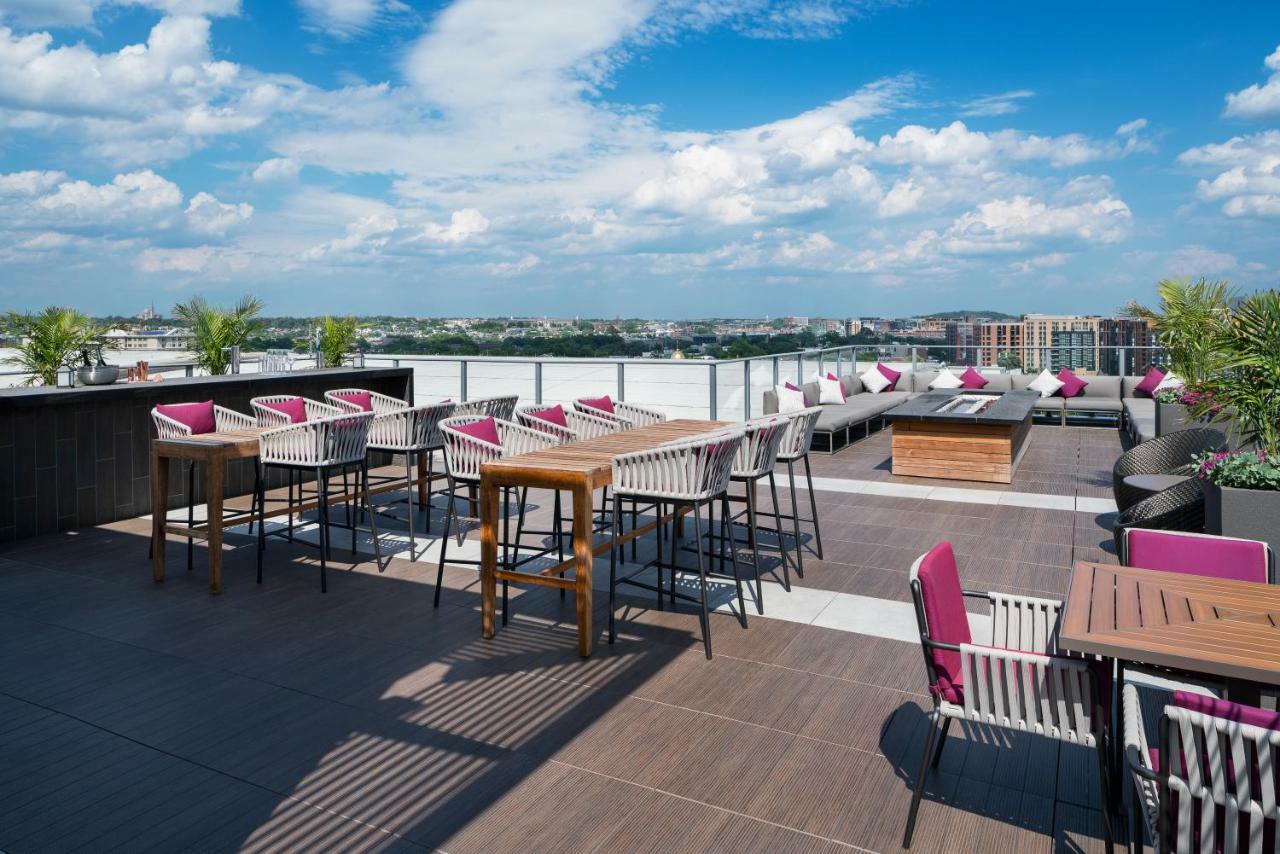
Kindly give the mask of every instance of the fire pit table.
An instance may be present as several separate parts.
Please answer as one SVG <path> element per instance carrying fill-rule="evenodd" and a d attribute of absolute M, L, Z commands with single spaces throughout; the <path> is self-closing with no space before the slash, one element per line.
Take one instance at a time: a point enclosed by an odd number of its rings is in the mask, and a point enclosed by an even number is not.
<path fill-rule="evenodd" d="M 884 418 L 892 424 L 892 473 L 897 475 L 999 483 L 1010 483 L 1030 431 L 1034 403 L 1041 396 L 1036 391 L 1011 391 L 998 395 L 950 391 L 933 391 L 921 395 L 885 413 Z"/>

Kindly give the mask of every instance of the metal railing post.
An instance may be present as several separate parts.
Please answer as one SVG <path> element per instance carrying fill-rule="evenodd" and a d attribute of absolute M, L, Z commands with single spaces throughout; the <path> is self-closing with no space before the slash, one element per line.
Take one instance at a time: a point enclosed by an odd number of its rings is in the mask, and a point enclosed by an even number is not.
<path fill-rule="evenodd" d="M 818 352 L 818 362 L 817 373 L 821 376 L 825 375 L 825 351 L 820 349 Z"/>
<path fill-rule="evenodd" d="M 910 349 L 911 359 L 911 366 L 913 377 L 917 371 L 917 348 L 913 345 Z"/>
<path fill-rule="evenodd" d="M 543 404 L 543 366 L 542 362 L 534 362 L 534 381 L 535 403 L 539 405 Z"/>
<path fill-rule="evenodd" d="M 716 420 L 718 415 L 717 382 L 717 364 L 713 361 L 708 364 L 710 385 L 709 392 L 709 408 L 710 412 L 709 416 L 711 420 Z"/>
<path fill-rule="evenodd" d="M 616 365 L 617 375 L 617 390 L 618 400 L 625 401 L 625 363 L 620 361 Z"/>
<path fill-rule="evenodd" d="M 773 385 L 776 386 L 780 384 L 780 361 L 779 357 L 775 356 L 772 359 L 772 375 Z"/>
<path fill-rule="evenodd" d="M 796 385 L 802 386 L 804 382 L 803 378 L 804 360 L 804 356 L 803 351 L 796 355 Z"/>
<path fill-rule="evenodd" d="M 749 420 L 751 417 L 751 361 L 748 359 L 743 361 L 743 406 L 744 420 Z"/>
<path fill-rule="evenodd" d="M 1127 368 L 1127 353 L 1126 348 L 1120 347 L 1117 352 L 1117 367 L 1118 375 L 1122 377 L 1127 375 L 1126 366 Z"/>
<path fill-rule="evenodd" d="M 464 359 L 460 361 L 460 400 L 465 403 L 468 398 L 468 362 Z"/>
<path fill-rule="evenodd" d="M 839 379 L 842 373 L 842 355 L 843 351 L 840 349 L 836 349 L 836 375 Z"/>

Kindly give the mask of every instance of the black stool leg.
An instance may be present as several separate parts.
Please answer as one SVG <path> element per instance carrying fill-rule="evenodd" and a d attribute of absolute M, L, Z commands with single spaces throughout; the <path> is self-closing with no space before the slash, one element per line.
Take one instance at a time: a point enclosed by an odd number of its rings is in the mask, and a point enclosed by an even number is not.
<path fill-rule="evenodd" d="M 187 519 L 188 527 L 194 526 L 194 518 L 195 463 L 191 461 L 188 465 L 187 504 Z M 188 535 L 187 540 L 187 571 L 191 572 L 193 568 L 194 538 Z"/>
<path fill-rule="evenodd" d="M 778 545 L 783 567 L 785 589 L 790 592 L 789 561 L 785 547 L 785 539 L 782 532 L 782 525 L 775 479 L 771 470 L 768 477 L 773 507 L 773 512 L 778 539 Z M 797 534 L 795 545 L 798 552 L 800 546 Z"/>
<path fill-rule="evenodd" d="M 317 482 L 317 494 L 320 536 L 321 586 L 322 593 L 327 593 L 327 563 L 329 548 L 328 526 L 329 520 L 327 479 L 329 475 L 327 471 L 317 468 L 316 472 Z"/>
<path fill-rule="evenodd" d="M 742 584 L 740 576 L 736 551 L 736 541 L 733 535 L 731 524 L 729 528 L 728 546 L 729 546 L 739 608 L 739 621 L 743 628 L 747 628 L 747 619 Z M 727 492 L 722 497 L 722 520 L 730 517 L 730 507 Z M 725 544 L 722 540 L 721 547 L 722 552 Z"/>
<path fill-rule="evenodd" d="M 416 487 L 413 482 L 414 462 L 414 456 L 412 452 L 406 452 L 406 476 L 408 507 L 409 561 L 413 562 L 415 554 L 415 539 Z M 372 515 L 372 507 L 369 511 Z"/>
<path fill-rule="evenodd" d="M 616 639 L 616 631 L 615 618 L 618 552 L 617 548 L 610 547 L 609 604 L 608 635 L 608 643 L 613 644 Z M 619 531 L 619 504 L 615 495 L 615 500 L 610 521 L 610 539 L 616 541 Z M 661 600 L 661 592 L 659 592 L 659 600 Z"/>
<path fill-rule="evenodd" d="M 446 560 L 446 552 L 454 510 L 454 481 L 450 476 L 448 479 L 447 504 L 445 524 L 441 545 L 433 607 L 439 607 L 441 589 L 443 578 L 443 572 Z"/>
<path fill-rule="evenodd" d="M 433 477 L 434 455 L 433 450 L 429 449 L 425 452 L 427 455 L 427 488 L 426 503 L 424 508 L 425 514 L 425 532 L 429 534 L 431 529 L 431 515 L 433 488 Z"/>
<path fill-rule="evenodd" d="M 762 579 L 759 560 L 759 550 L 755 491 L 752 484 L 748 484 L 746 492 L 749 532 L 749 543 L 752 549 L 753 567 L 757 583 L 757 608 L 759 614 L 763 614 Z"/>
<path fill-rule="evenodd" d="M 503 522 L 502 545 L 502 567 L 505 571 L 510 568 L 510 553 L 509 549 L 510 537 L 510 512 L 509 503 L 510 487 L 503 486 L 502 491 L 502 518 Z M 508 624 L 508 611 L 509 603 L 508 590 L 509 586 L 507 580 L 503 578 L 502 585 L 502 605 L 501 624 L 504 626 Z"/>
<path fill-rule="evenodd" d="M 792 496 L 793 518 L 793 528 L 796 550 L 796 564 L 798 577 L 803 578 L 803 550 L 800 537 L 800 522 L 793 464 L 788 460 L 788 472 L 790 492 Z M 778 535 L 781 539 L 781 529 Z M 810 494 L 812 499 L 812 491 Z"/>
<path fill-rule="evenodd" d="M 657 518 L 656 533 L 656 554 L 655 561 L 657 600 L 657 610 L 663 611 L 663 568 L 662 555 L 664 530 L 666 526 L 662 519 L 665 513 L 665 505 L 659 501 L 656 507 Z"/>
<path fill-rule="evenodd" d="M 287 537 L 288 541 L 292 543 L 294 538 L 294 524 L 295 488 L 295 481 L 298 480 L 298 502 L 301 503 L 301 487 L 300 480 L 294 470 L 289 469 L 287 475 L 288 503 L 289 507 L 287 527 L 288 532 Z"/>
<path fill-rule="evenodd" d="M 823 560 L 823 550 L 818 513 L 816 505 L 816 499 L 810 467 L 809 456 L 807 452 L 803 455 L 805 473 L 811 506 L 812 522 L 814 528 L 817 556 L 819 560 Z M 802 575 L 802 568 L 797 571 Z"/>
<path fill-rule="evenodd" d="M 704 563 L 700 505 L 695 503 L 693 507 L 695 534 L 695 544 L 697 556 L 701 598 L 701 619 L 704 641 L 705 655 L 709 661 L 712 657 L 712 653 L 710 637 L 710 624 L 707 593 L 706 571 Z"/>
<path fill-rule="evenodd" d="M 363 505 L 357 503 L 355 496 L 347 488 L 347 471 L 348 467 L 344 464 L 343 469 L 344 493 L 347 520 L 350 527 L 350 547 L 351 557 L 355 559 L 357 552 L 356 524 L 352 517 L 359 517 L 358 508 Z M 359 490 L 359 474 L 357 470 L 353 479 L 356 483 L 356 489 Z"/>
<path fill-rule="evenodd" d="M 375 556 L 375 564 L 379 572 L 383 571 L 380 550 L 378 531 L 376 525 L 376 516 L 371 505 L 370 486 L 367 457 L 361 467 L 361 473 L 364 483 L 364 490 L 365 494 L 364 505 L 368 512 L 371 535 Z"/>
<path fill-rule="evenodd" d="M 262 585 L 263 575 L 263 555 L 266 547 L 265 526 L 260 516 L 265 514 L 265 490 L 263 484 L 263 467 L 260 461 L 255 460 L 255 492 L 254 503 L 260 514 L 259 519 L 257 543 L 257 583 Z"/>
<path fill-rule="evenodd" d="M 554 516 L 553 533 L 557 548 L 557 558 L 559 563 L 564 563 L 564 541 L 561 494 L 559 490 L 554 490 L 553 509 Z M 561 601 L 565 600 L 567 593 L 566 588 L 561 587 L 559 592 Z M 563 579 L 563 571 L 559 576 Z"/>

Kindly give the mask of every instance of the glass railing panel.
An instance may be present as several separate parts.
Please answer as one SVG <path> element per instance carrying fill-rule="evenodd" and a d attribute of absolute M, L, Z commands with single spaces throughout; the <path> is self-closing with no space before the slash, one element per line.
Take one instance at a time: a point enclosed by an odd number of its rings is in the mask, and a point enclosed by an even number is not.
<path fill-rule="evenodd" d="M 683 361 L 655 361 L 651 363 L 633 362 L 626 363 L 625 401 L 653 407 L 663 412 L 670 418 L 690 418 L 705 419 L 710 417 L 710 371 L 707 363 L 693 360 Z"/>
<path fill-rule="evenodd" d="M 476 399 L 515 394 L 519 396 L 518 405 L 533 403 L 535 399 L 535 367 L 533 363 L 518 360 L 502 361 L 467 361 L 467 399 Z"/>
<path fill-rule="evenodd" d="M 576 398 L 609 396 L 613 399 L 619 399 L 617 384 L 618 369 L 615 363 L 585 362 L 544 362 L 542 369 L 542 403 L 549 406 L 560 404 L 568 408 Z M 532 396 L 528 402 L 534 402 Z"/>

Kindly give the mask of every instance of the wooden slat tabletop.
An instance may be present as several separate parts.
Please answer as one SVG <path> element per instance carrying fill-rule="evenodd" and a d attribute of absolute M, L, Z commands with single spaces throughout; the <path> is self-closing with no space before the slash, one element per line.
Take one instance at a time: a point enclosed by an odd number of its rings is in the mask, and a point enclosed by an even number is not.
<path fill-rule="evenodd" d="M 688 419 L 677 419 L 649 426 L 506 458 L 483 464 L 481 474 L 507 482 L 530 475 L 587 479 L 597 486 L 609 482 L 613 457 L 620 454 L 643 450 L 668 442 L 731 426 L 731 422 Z"/>
<path fill-rule="evenodd" d="M 1078 562 L 1074 569 L 1064 609 L 1059 646 L 1067 650 L 1271 685 L 1280 685 L 1280 586 L 1128 567 Z"/>
<path fill-rule="evenodd" d="M 228 458 L 256 456 L 258 452 L 260 434 L 270 428 L 262 427 L 255 427 L 242 430 L 226 431 L 218 431 L 190 436 L 173 438 L 158 438 L 152 440 L 153 451 L 166 456 L 184 457 L 197 456 L 204 457 L 217 452 Z"/>

